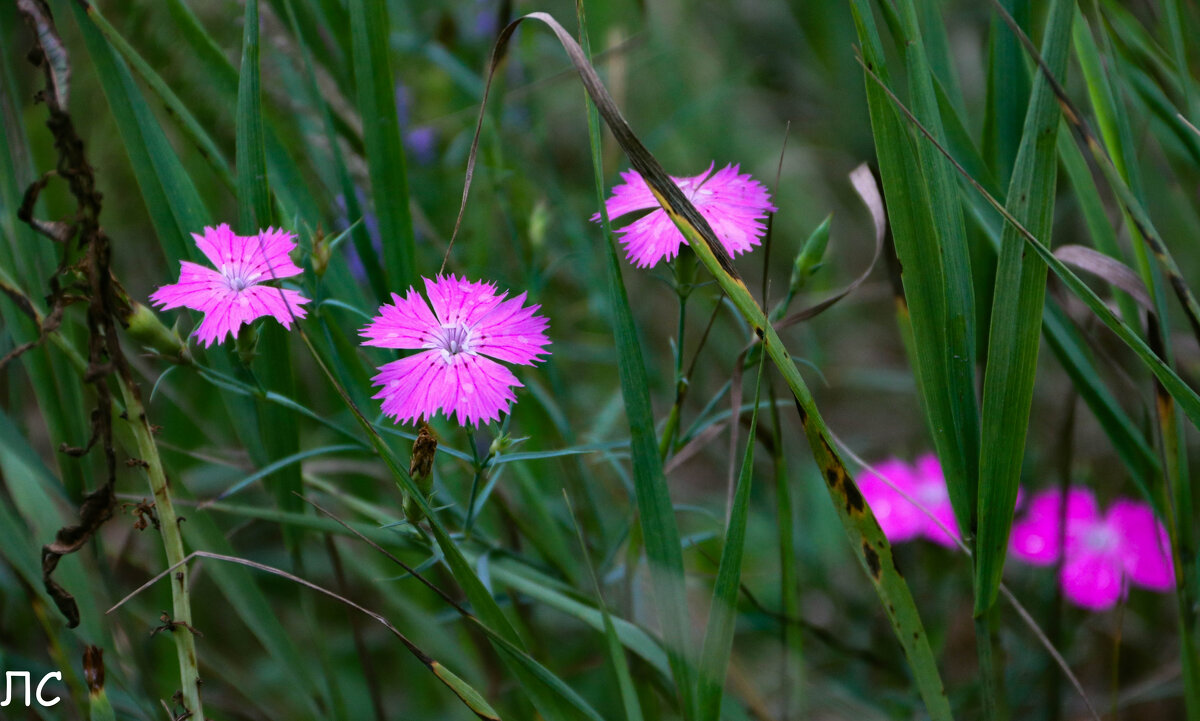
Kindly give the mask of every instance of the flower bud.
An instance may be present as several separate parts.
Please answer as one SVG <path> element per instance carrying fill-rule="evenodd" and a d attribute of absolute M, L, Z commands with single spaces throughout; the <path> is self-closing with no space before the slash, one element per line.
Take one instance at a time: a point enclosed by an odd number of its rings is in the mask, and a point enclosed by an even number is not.
<path fill-rule="evenodd" d="M 236 347 L 239 359 L 245 366 L 249 367 L 257 355 L 256 351 L 259 336 L 257 326 L 249 323 L 242 325 L 237 334 L 236 341 Z"/>
<path fill-rule="evenodd" d="M 820 265 L 828 243 L 832 213 L 817 227 L 805 242 L 795 260 L 789 286 L 789 294 L 795 294 Z"/>
<path fill-rule="evenodd" d="M 318 277 L 322 277 L 325 273 L 328 267 L 332 252 L 326 236 L 322 230 L 318 229 L 314 235 L 312 242 L 312 251 L 311 260 L 313 271 Z"/>
<path fill-rule="evenodd" d="M 129 313 L 125 320 L 126 331 L 142 346 L 152 349 L 170 361 L 182 364 L 190 363 L 192 359 L 188 349 L 176 330 L 166 327 L 155 313 L 148 307 L 131 300 Z"/>

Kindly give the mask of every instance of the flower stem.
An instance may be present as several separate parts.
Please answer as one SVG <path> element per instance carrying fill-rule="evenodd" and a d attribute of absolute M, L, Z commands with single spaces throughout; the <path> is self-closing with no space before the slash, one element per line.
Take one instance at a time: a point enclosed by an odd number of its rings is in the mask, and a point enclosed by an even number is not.
<path fill-rule="evenodd" d="M 678 429 L 681 406 L 687 391 L 687 380 L 684 376 L 683 363 L 687 301 L 694 287 L 696 272 L 696 260 L 694 254 L 682 247 L 680 253 L 673 264 L 675 275 L 675 288 L 679 302 L 679 309 L 675 355 L 675 371 L 674 376 L 675 398 L 659 441 L 660 458 L 665 460 L 672 449 Z"/>
<path fill-rule="evenodd" d="M 120 384 L 127 414 L 140 458 L 144 465 L 155 501 L 155 508 L 159 521 L 168 567 L 178 566 L 171 583 L 172 601 L 171 634 L 175 640 L 180 671 L 183 703 L 193 721 L 203 721 L 204 717 L 199 694 L 199 673 L 192 626 L 192 615 L 188 590 L 188 566 L 182 563 L 186 556 L 177 516 L 163 466 L 146 417 L 139 392 L 127 379 L 121 378 Z"/>

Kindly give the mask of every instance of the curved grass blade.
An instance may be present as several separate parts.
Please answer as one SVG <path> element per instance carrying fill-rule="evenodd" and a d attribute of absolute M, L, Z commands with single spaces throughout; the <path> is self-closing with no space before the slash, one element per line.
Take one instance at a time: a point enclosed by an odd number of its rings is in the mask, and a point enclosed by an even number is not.
<path fill-rule="evenodd" d="M 319 369 L 367 435 L 372 446 L 379 455 L 401 491 L 408 496 L 426 518 L 435 540 L 442 553 L 451 573 L 478 614 L 478 625 L 501 654 L 539 712 L 549 720 L 583 718 L 602 721 L 602 717 L 585 701 L 527 653 L 516 630 L 438 516 L 379 432 L 356 405 L 343 384 L 332 372 L 303 327 L 298 324 L 296 330 Z"/>
<path fill-rule="evenodd" d="M 331 598 L 372 618 L 398 638 L 410 653 L 424 665 L 478 717 L 487 721 L 499 721 L 500 717 L 476 690 L 425 653 L 383 616 L 323 587 L 281 569 L 239 557 L 203 551 L 194 551 L 181 560 L 159 573 L 109 609 L 107 613 L 112 613 L 133 597 L 189 562 L 194 558 L 204 558 L 242 566 L 286 579 Z"/>
<path fill-rule="evenodd" d="M 1063 109 L 1063 115 L 1076 138 L 1091 153 L 1096 165 L 1105 177 L 1131 221 L 1133 226 L 1157 261 L 1183 309 L 1194 336 L 1200 341 L 1200 303 L 1190 288 L 1171 252 L 1154 226 L 1143 204 L 1105 147 L 1093 132 L 1081 112 L 1075 105 L 1038 49 L 996 1 L 992 0 L 993 5 L 1033 59 Z"/>
<path fill-rule="evenodd" d="M 217 495 L 213 500 L 217 501 L 226 499 L 237 493 L 261 479 L 279 471 L 280 469 L 297 464 L 306 459 L 318 456 L 351 451 L 363 451 L 362 446 L 355 444 L 339 444 L 304 450 L 279 459 L 267 466 L 240 480 Z"/>
<path fill-rule="evenodd" d="M 708 224 L 631 130 L 577 42 L 551 15 L 533 12 L 514 21 L 502 30 L 493 49 L 493 70 L 517 27 L 526 20 L 537 20 L 550 28 L 572 61 L 590 98 L 635 168 L 647 182 L 662 207 L 688 240 L 690 246 L 761 340 L 768 355 L 785 378 L 793 394 L 810 446 L 829 487 L 830 494 L 858 560 L 872 581 L 913 670 L 915 680 L 931 716 L 937 721 L 953 718 L 934 657 L 910 591 L 895 566 L 888 541 L 832 445 L 813 398 L 790 355 L 733 266 L 731 260 Z M 468 188 L 464 188 L 464 203 L 468 195 L 470 172 L 468 168 Z M 472 148 L 477 147 L 478 130 Z M 653 441 L 652 427 L 647 437 Z M 651 447 L 650 457 L 657 457 Z"/>
<path fill-rule="evenodd" d="M 594 180 L 604 233 L 610 307 L 618 351 L 618 370 L 630 431 L 634 482 L 639 521 L 650 573 L 664 631 L 666 648 L 684 719 L 696 718 L 694 677 L 681 541 L 659 451 L 649 392 L 649 381 L 618 259 L 616 239 L 612 232 L 604 199 L 602 148 L 596 96 L 588 90 L 587 114 Z M 507 27 L 495 44 L 480 116 L 481 122 L 493 73 L 506 43 L 519 20 Z M 582 1 L 576 4 L 582 41 L 588 43 L 587 28 Z M 570 40 L 581 62 L 589 67 L 588 52 Z M 566 32 L 551 19 L 556 34 Z"/>

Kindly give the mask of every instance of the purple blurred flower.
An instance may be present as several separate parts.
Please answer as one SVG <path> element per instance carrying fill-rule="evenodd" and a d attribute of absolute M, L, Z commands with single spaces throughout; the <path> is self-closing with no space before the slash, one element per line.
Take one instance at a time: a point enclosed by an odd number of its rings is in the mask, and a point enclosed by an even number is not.
<path fill-rule="evenodd" d="M 1167 533 L 1148 504 L 1125 499 L 1114 502 L 1106 514 L 1102 514 L 1092 490 L 1075 486 L 1067 492 L 1065 535 L 1061 531 L 1062 509 L 1061 494 L 1056 488 L 1035 494 L 1022 518 L 1013 526 L 1010 547 L 1013 555 L 1034 565 L 1050 565 L 1059 561 L 1065 539 L 1065 555 L 1060 580 L 1065 596 L 1075 604 L 1096 611 L 1106 610 L 1115 605 L 1128 591 L 1127 579 L 1134 584 L 1156 591 L 1167 591 L 1174 587 L 1174 574 Z"/>
<path fill-rule="evenodd" d="M 427 165 L 433 162 L 436 157 L 436 147 L 437 135 L 436 130 L 432 126 L 422 125 L 411 127 L 411 92 L 407 86 L 397 82 L 394 93 L 395 101 L 399 123 L 404 140 L 404 144 L 410 155 L 419 165 Z"/>
<path fill-rule="evenodd" d="M 437 134 L 435 129 L 431 126 L 418 126 L 413 128 L 405 134 L 405 144 L 412 158 L 420 165 L 428 165 L 436 159 L 436 148 Z"/>

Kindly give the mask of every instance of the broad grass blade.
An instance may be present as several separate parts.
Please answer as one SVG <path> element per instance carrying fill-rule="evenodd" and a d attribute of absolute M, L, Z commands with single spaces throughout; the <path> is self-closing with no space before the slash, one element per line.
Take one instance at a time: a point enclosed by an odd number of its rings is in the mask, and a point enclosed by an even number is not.
<path fill-rule="evenodd" d="M 410 209 L 405 159 L 395 101 L 395 86 L 389 59 L 390 25 L 386 0 L 349 0 L 355 81 L 374 201 L 373 206 L 379 222 L 380 234 L 384 242 L 384 260 L 389 288 L 401 292 L 416 280 L 415 241 Z"/>
<path fill-rule="evenodd" d="M 765 354 L 760 352 L 754 406 L 747 435 L 746 446 L 729 516 L 722 554 L 713 591 L 706 632 L 699 661 L 697 700 L 700 721 L 719 721 L 725 680 L 731 654 L 737 617 L 737 602 L 741 584 L 741 573 L 748 521 L 759 405 Z"/>
<path fill-rule="evenodd" d="M 1003 232 L 997 269 L 983 401 L 983 426 L 976 553 L 976 615 L 982 615 L 995 601 L 1006 555 L 1018 489 L 1037 365 L 1046 281 L 1046 264 L 1038 257 L 1028 254 L 1022 236 L 1010 225 Z M 1038 238 L 1049 238 L 1052 226 L 1057 176 L 1057 133 L 1059 126 L 1059 107 L 1045 74 L 1039 74 L 1034 83 L 1022 138 L 1007 195 L 1009 212 Z M 1043 50 L 1052 71 L 1061 76 L 1066 71 L 1074 2 L 1055 0 L 1050 5 Z"/>

